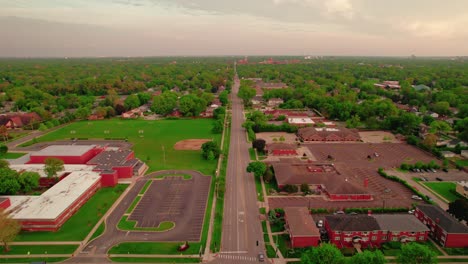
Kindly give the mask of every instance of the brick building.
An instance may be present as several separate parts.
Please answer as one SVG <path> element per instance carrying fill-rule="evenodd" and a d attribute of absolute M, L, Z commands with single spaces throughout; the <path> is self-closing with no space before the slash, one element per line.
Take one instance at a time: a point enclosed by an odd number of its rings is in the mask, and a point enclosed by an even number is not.
<path fill-rule="evenodd" d="M 313 246 L 317 246 L 320 240 L 320 232 L 316 226 L 314 221 L 307 208 L 303 207 L 288 207 L 284 209 L 285 214 L 286 230 L 289 234 L 291 243 L 291 247 L 296 248 L 300 248 Z"/>
<path fill-rule="evenodd" d="M 361 141 L 360 135 L 357 130 L 348 129 L 344 128 L 323 128 L 308 127 L 302 128 L 297 132 L 298 137 L 305 142 L 310 141 Z"/>
<path fill-rule="evenodd" d="M 445 247 L 468 247 L 468 227 L 460 222 L 442 209 L 438 206 L 421 204 L 417 206 L 415 212 L 415 216 L 425 225 L 430 229 L 430 234 L 432 238 L 440 244 Z"/>

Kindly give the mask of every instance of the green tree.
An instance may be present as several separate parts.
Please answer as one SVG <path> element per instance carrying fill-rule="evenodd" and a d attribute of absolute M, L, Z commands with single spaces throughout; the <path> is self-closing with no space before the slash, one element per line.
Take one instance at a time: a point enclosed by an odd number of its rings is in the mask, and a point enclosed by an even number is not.
<path fill-rule="evenodd" d="M 349 259 L 349 262 L 353 264 L 383 264 L 387 262 L 383 253 L 379 250 L 373 251 L 366 250 L 361 253 L 356 254 Z"/>
<path fill-rule="evenodd" d="M 204 142 L 206 143 L 202 144 L 201 150 L 202 152 L 202 156 L 204 159 L 208 159 L 210 155 L 211 152 L 216 160 L 216 158 L 218 158 L 221 152 L 221 151 L 217 143 L 213 141 L 208 141 L 210 142 Z"/>
<path fill-rule="evenodd" d="M 64 170 L 64 164 L 63 160 L 55 158 L 50 157 L 45 159 L 45 164 L 44 171 L 45 171 L 48 178 L 57 177 L 58 175 L 56 174 L 60 171 Z"/>
<path fill-rule="evenodd" d="M 151 109 L 151 110 L 157 114 L 163 115 L 167 115 L 171 113 L 177 106 L 177 102 L 178 98 L 177 94 L 169 91 L 165 91 L 167 92 L 163 92 L 160 96 L 153 97 L 153 103 Z"/>
<path fill-rule="evenodd" d="M 213 122 L 212 133 L 218 134 L 222 133 L 223 129 L 224 125 L 223 127 L 223 122 L 220 120 L 216 120 Z"/>
<path fill-rule="evenodd" d="M 36 172 L 24 172 L 18 175 L 18 183 L 20 184 L 22 192 L 27 193 L 34 189 L 38 188 L 39 187 L 39 183 L 40 175 Z"/>
<path fill-rule="evenodd" d="M 461 140 L 468 141 L 468 117 L 463 118 L 465 119 L 460 120 L 456 123 L 455 128 L 459 133 L 458 136 Z"/>
<path fill-rule="evenodd" d="M 335 245 L 327 243 L 322 243 L 319 247 L 312 247 L 303 253 L 301 257 L 301 263 L 306 264 L 320 264 L 324 263 L 331 264 L 342 264 L 345 260 L 343 255 L 339 249 Z"/>
<path fill-rule="evenodd" d="M 263 176 L 263 180 L 267 183 L 271 182 L 273 180 L 274 176 L 273 172 L 271 167 L 268 167 L 265 172 Z"/>
<path fill-rule="evenodd" d="M 264 175 L 266 171 L 267 167 L 265 163 L 258 161 L 250 162 L 246 170 L 250 173 L 254 173 L 255 178 L 256 177 L 260 177 Z"/>
<path fill-rule="evenodd" d="M 449 124 L 443 121 L 435 120 L 437 121 L 433 121 L 430 125 L 430 132 L 438 134 L 442 132 L 447 132 L 451 130 L 451 128 Z"/>
<path fill-rule="evenodd" d="M 266 141 L 262 139 L 257 139 L 253 141 L 252 142 L 252 147 L 256 149 L 258 150 L 256 151 L 263 153 L 265 149 L 266 145 Z"/>
<path fill-rule="evenodd" d="M 137 94 L 140 104 L 141 105 L 148 103 L 151 99 L 151 94 L 143 92 Z"/>
<path fill-rule="evenodd" d="M 446 115 L 450 114 L 450 105 L 449 103 L 444 101 L 440 101 L 440 102 L 435 103 L 432 108 L 434 112 L 435 112 L 441 115 Z"/>
<path fill-rule="evenodd" d="M 256 92 L 256 90 L 255 89 L 248 86 L 242 85 L 241 85 L 239 89 L 238 94 L 237 96 L 243 100 L 244 105 L 248 105 L 253 97 L 255 96 Z"/>
<path fill-rule="evenodd" d="M 228 99 L 229 93 L 226 89 L 225 91 L 221 92 L 219 96 L 219 98 L 220 102 L 224 105 L 222 106 L 226 106 L 228 103 Z"/>
<path fill-rule="evenodd" d="M 5 155 L 8 151 L 8 147 L 5 145 L 0 145 L 0 155 Z"/>
<path fill-rule="evenodd" d="M 75 112 L 75 114 L 76 118 L 81 119 L 87 119 L 90 114 L 91 116 L 91 111 L 89 107 L 79 107 Z"/>
<path fill-rule="evenodd" d="M 303 194 L 307 194 L 311 191 L 310 190 L 309 184 L 305 183 L 301 184 L 300 187 L 301 192 L 305 193 Z"/>
<path fill-rule="evenodd" d="M 18 182 L 18 173 L 10 168 L 6 167 L 7 168 L 1 168 L 0 171 L 0 195 L 15 195 L 20 191 L 21 187 L 21 186 Z"/>
<path fill-rule="evenodd" d="M 13 241 L 16 237 L 17 235 L 20 231 L 21 227 L 17 220 L 11 218 L 5 211 L 0 209 L 0 240 L 2 243 L 4 248 L 4 252 L 6 252 L 10 251 L 9 244 L 9 242 Z"/>
<path fill-rule="evenodd" d="M 2 159 L 0 159 L 0 169 L 7 168 L 9 168 L 9 164 L 6 160 Z"/>
<path fill-rule="evenodd" d="M 128 110 L 136 108 L 140 106 L 141 105 L 140 100 L 138 95 L 133 94 L 128 96 L 127 97 L 124 102 L 124 107 Z"/>
<path fill-rule="evenodd" d="M 399 255 L 397 255 L 397 262 L 404 264 L 426 264 L 437 263 L 436 253 L 424 245 L 416 243 L 410 243 L 406 244 L 402 244 L 401 251 Z"/>

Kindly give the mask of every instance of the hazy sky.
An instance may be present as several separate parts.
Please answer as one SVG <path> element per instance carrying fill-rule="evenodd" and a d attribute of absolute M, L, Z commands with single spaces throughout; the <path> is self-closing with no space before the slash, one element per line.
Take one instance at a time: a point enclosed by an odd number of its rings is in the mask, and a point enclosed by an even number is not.
<path fill-rule="evenodd" d="M 173 55 L 363 55 L 408 56 L 412 54 L 421 56 L 468 55 L 468 0 L 249 0 L 52 0 L 0 0 L 0 57 L 31 56 L 150 56 Z"/>

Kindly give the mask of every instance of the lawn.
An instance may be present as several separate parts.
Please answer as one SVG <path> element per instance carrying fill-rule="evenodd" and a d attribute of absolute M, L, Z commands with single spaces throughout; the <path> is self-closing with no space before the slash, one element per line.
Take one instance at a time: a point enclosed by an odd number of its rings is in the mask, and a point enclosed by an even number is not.
<path fill-rule="evenodd" d="M 446 199 L 451 202 L 454 201 L 459 198 L 455 193 L 454 194 L 456 188 L 456 184 L 452 182 L 425 182 L 424 184 L 435 192 L 437 193 Z"/>
<path fill-rule="evenodd" d="M 444 251 L 449 255 L 467 255 L 468 257 L 468 248 L 444 248 Z"/>
<path fill-rule="evenodd" d="M 4 251 L 4 247 L 0 245 L 0 255 L 11 255 L 34 254 L 72 254 L 78 247 L 78 245 L 12 245 L 9 252 L 5 253 Z"/>
<path fill-rule="evenodd" d="M 151 185 L 152 181 L 150 180 L 148 180 L 140 191 L 139 194 L 143 195 L 149 187 Z"/>
<path fill-rule="evenodd" d="M 251 148 L 249 148 L 249 152 L 250 160 L 256 160 L 256 158 L 255 149 Z"/>
<path fill-rule="evenodd" d="M 32 263 L 34 262 L 43 263 L 44 261 L 48 263 L 60 262 L 65 260 L 69 258 L 66 258 L 47 257 L 43 258 L 0 258 L 0 263 Z"/>
<path fill-rule="evenodd" d="M 136 206 L 140 200 L 141 200 L 142 196 L 136 196 L 129 208 L 127 209 L 126 213 L 130 214 Z M 151 183 L 151 181 L 147 181 L 150 183 Z"/>
<path fill-rule="evenodd" d="M 306 249 L 302 249 L 298 248 L 294 249 L 289 247 L 288 245 L 290 244 L 290 239 L 288 235 L 284 234 L 282 235 L 277 235 L 273 236 L 274 242 L 277 243 L 279 249 L 283 256 L 283 257 L 288 258 L 300 258 L 302 254 Z"/>
<path fill-rule="evenodd" d="M 275 258 L 277 257 L 276 253 L 274 249 L 270 244 L 266 244 L 266 254 L 268 258 Z"/>
<path fill-rule="evenodd" d="M 134 258 L 116 257 L 112 257 L 111 260 L 115 262 L 124 262 L 129 263 L 133 262 L 138 263 L 201 263 L 200 259 L 196 258 Z"/>
<path fill-rule="evenodd" d="M 189 243 L 190 247 L 185 251 L 181 252 L 177 251 L 179 245 L 183 244 L 183 242 L 178 243 L 168 242 L 167 243 L 163 242 L 125 242 L 113 247 L 108 253 L 111 254 L 178 254 L 187 255 L 198 254 L 200 250 L 200 243 Z"/>
<path fill-rule="evenodd" d="M 21 157 L 25 155 L 27 153 L 19 153 L 13 152 L 9 152 L 7 153 L 6 153 L 2 155 L 0 155 L 0 159 L 16 159 Z"/>
<path fill-rule="evenodd" d="M 126 231 L 146 231 L 159 232 L 163 232 L 171 229 L 175 227 L 175 224 L 172 222 L 161 222 L 158 227 L 150 228 L 142 228 L 136 227 L 136 221 L 127 220 L 128 216 L 123 216 L 119 222 L 117 226 L 118 229 Z"/>
<path fill-rule="evenodd" d="M 466 160 L 457 160 L 456 163 L 458 166 L 463 167 L 467 167 L 468 165 L 468 160 L 464 159 Z"/>
<path fill-rule="evenodd" d="M 252 177 L 254 177 L 255 181 L 256 190 L 257 194 L 257 200 L 263 202 L 264 200 L 263 192 L 262 187 L 262 185 L 260 177 L 255 177 L 252 173 Z"/>
<path fill-rule="evenodd" d="M 180 150 L 174 150 L 174 144 L 179 141 L 186 139 L 213 139 L 220 144 L 221 134 L 215 134 L 211 133 L 213 119 L 207 119 L 156 120 L 158 121 L 110 119 L 110 120 L 88 121 L 76 122 L 45 135 L 36 139 L 37 142 L 43 142 L 68 139 L 72 138 L 87 139 L 125 139 L 134 144 L 133 149 L 137 157 L 146 163 L 149 167 L 149 172 L 167 169 L 189 169 L 198 170 L 206 174 L 212 174 L 217 164 L 217 160 L 207 161 L 202 158 L 200 151 Z M 30 145 L 32 142 L 28 142 L 23 145 Z"/>
<path fill-rule="evenodd" d="M 95 232 L 90 239 L 91 240 L 92 240 L 97 237 L 101 235 L 105 230 L 105 224 L 103 221 L 96 230 Z"/>
<path fill-rule="evenodd" d="M 55 232 L 22 232 L 16 237 L 15 241 L 82 241 L 89 233 L 99 220 L 107 211 L 128 186 L 124 184 L 120 184 L 114 187 L 102 188 L 99 190 L 63 225 L 59 231 Z"/>

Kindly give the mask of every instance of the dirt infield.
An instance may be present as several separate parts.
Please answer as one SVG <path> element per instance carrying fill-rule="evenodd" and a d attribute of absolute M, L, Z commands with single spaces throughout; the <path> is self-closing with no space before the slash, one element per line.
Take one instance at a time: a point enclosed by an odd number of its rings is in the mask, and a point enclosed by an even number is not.
<path fill-rule="evenodd" d="M 361 131 L 363 132 L 359 132 L 359 134 L 363 142 L 370 143 L 399 143 L 401 142 L 397 139 L 395 137 L 392 133 L 383 131 Z"/>
<path fill-rule="evenodd" d="M 200 150 L 202 145 L 207 142 L 212 141 L 211 139 L 190 139 L 186 140 L 179 141 L 174 145 L 174 149 L 177 150 Z"/>

